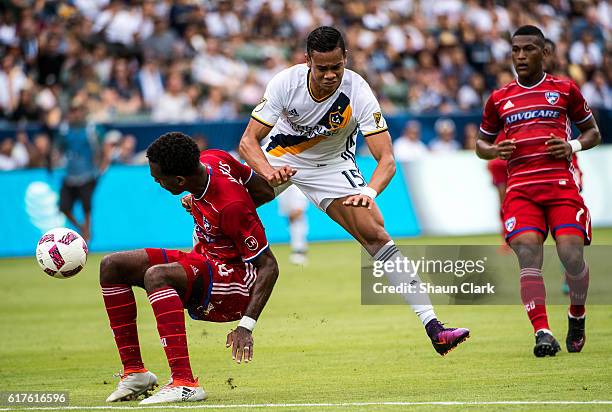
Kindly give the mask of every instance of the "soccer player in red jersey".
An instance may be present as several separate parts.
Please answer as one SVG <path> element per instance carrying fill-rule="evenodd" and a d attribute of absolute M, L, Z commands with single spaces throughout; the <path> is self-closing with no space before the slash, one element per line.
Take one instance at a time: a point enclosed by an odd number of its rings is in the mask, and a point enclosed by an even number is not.
<path fill-rule="evenodd" d="M 239 326 L 227 335 L 227 347 L 232 346 L 232 359 L 248 362 L 253 358 L 252 330 L 270 295 L 278 275 L 278 265 L 268 246 L 263 226 L 256 212 L 254 203 L 246 188 L 256 186 L 258 176 L 227 153 L 219 150 L 199 151 L 195 142 L 183 133 L 173 132 L 159 137 L 147 150 L 151 175 L 160 186 L 176 196 L 186 191 L 192 194 L 191 209 L 199 241 L 192 252 L 164 249 L 144 249 L 110 254 L 104 257 L 100 266 L 100 281 L 105 305 L 123 366 L 123 375 L 116 391 L 111 394 L 107 401 L 133 400 L 152 389 L 157 383 L 157 377 L 145 368 L 140 353 L 136 323 L 136 303 L 132 287 L 137 286 L 145 289 L 154 312 L 160 337 L 171 371 L 171 381 L 157 393 L 143 400 L 141 404 L 204 400 L 207 396 L 193 375 L 189 359 L 184 316 L 184 308 L 193 319 L 217 322 L 240 320 Z"/>
<path fill-rule="evenodd" d="M 477 146 L 477 154 L 484 159 L 500 158 L 508 161 L 508 184 L 503 209 L 506 240 L 517 255 L 520 268 L 521 298 L 534 329 L 536 341 L 533 353 L 538 357 L 555 355 L 561 348 L 549 328 L 545 305 L 545 287 L 541 272 L 543 257 L 543 244 L 549 229 L 556 242 L 558 254 L 563 265 L 570 290 L 569 326 L 566 342 L 568 352 L 580 352 L 585 342 L 585 304 L 589 279 L 589 269 L 583 257 L 583 247 L 591 242 L 590 216 L 582 198 L 574 174 L 571 157 L 576 151 L 590 149 L 600 143 L 601 137 L 590 109 L 576 85 L 570 80 L 549 75 L 543 71 L 543 62 L 549 51 L 545 46 L 543 33 L 536 26 L 522 26 L 512 36 L 512 59 L 518 78 L 492 93 L 485 106 Z M 571 140 L 571 121 L 577 126 L 581 133 L 577 139 Z M 505 140 L 494 144 L 495 138 L 502 128 L 506 136 Z"/>
<path fill-rule="evenodd" d="M 487 162 L 487 167 L 492 179 L 492 183 L 498 191 L 501 206 L 505 198 L 508 179 L 507 166 L 507 160 L 503 160 L 499 158 L 495 158 Z M 548 50 L 548 54 L 544 54 L 543 67 L 545 72 L 550 74 L 557 75 L 557 66 L 556 45 L 551 39 L 545 38 L 545 46 Z M 580 190 L 582 190 L 582 172 L 579 166 L 576 153 L 572 153 L 572 162 L 574 169 L 574 175 L 577 180 Z M 507 81 L 504 81 L 507 76 L 511 76 L 509 72 L 502 72 L 498 78 L 498 83 L 499 87 L 503 87 Z M 501 129 L 496 138 L 495 144 L 505 140 L 505 133 Z M 563 291 L 565 295 L 569 293 L 567 283 L 564 282 Z M 500 216 L 502 229 L 504 225 L 503 215 L 500 206 Z M 508 248 L 507 244 L 503 245 Z"/>

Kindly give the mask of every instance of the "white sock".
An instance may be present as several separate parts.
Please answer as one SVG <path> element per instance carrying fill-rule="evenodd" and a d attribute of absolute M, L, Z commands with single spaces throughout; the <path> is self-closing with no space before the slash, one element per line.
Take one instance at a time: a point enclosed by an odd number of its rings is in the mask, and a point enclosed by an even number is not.
<path fill-rule="evenodd" d="M 292 252 L 306 252 L 308 247 L 307 239 L 308 227 L 308 223 L 306 218 L 303 213 L 298 219 L 294 219 L 290 224 L 289 230 L 290 232 L 290 244 Z"/>
<path fill-rule="evenodd" d="M 436 317 L 433 307 L 427 294 L 413 294 L 407 293 L 401 295 L 404 299 L 411 307 L 420 320 L 425 325 Z M 403 260 L 404 257 L 394 243 L 392 239 L 386 244 L 373 256 L 374 260 L 383 261 L 396 261 L 398 258 Z M 422 283 L 420 277 L 415 273 L 414 277 L 409 277 L 411 273 L 401 272 L 384 272 L 391 285 L 399 287 L 402 283 L 406 283 L 410 278 L 410 284 L 414 281 L 418 282 L 416 287 L 418 291 L 418 284 Z"/>

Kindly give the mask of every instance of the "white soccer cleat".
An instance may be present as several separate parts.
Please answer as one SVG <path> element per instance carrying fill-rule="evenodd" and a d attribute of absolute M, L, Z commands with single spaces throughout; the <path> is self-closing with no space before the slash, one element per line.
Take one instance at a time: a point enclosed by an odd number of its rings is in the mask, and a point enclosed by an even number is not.
<path fill-rule="evenodd" d="M 132 373 L 122 376 L 117 388 L 106 400 L 106 402 L 128 401 L 135 400 L 144 393 L 147 397 L 147 392 L 154 389 L 158 385 L 156 375 L 149 371 L 144 372 Z"/>
<path fill-rule="evenodd" d="M 181 402 L 193 402 L 202 401 L 207 398 L 207 394 L 199 385 L 197 381 L 188 385 L 180 385 L 186 382 L 178 382 L 174 383 L 171 378 L 169 383 L 163 387 L 155 394 L 141 401 L 138 405 L 149 405 L 162 403 Z"/>

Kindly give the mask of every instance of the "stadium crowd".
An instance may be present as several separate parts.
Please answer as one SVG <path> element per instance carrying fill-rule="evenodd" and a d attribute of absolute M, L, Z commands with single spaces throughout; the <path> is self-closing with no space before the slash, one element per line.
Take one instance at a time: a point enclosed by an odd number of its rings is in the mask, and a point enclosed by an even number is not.
<path fill-rule="evenodd" d="M 18 122 L 40 122 L 51 127 L 57 126 L 74 100 L 83 105 L 94 122 L 121 121 L 187 122 L 198 120 L 234 119 L 247 114 L 262 96 L 267 82 L 281 69 L 304 61 L 305 35 L 316 25 L 333 25 L 345 32 L 349 50 L 349 67 L 364 76 L 375 90 L 386 114 L 404 111 L 448 114 L 479 109 L 500 80 L 511 78 L 510 35 L 520 24 L 537 24 L 557 45 L 559 72 L 574 79 L 593 108 L 612 109 L 612 10 L 607 0 L 496 1 L 492 0 L 370 0 L 366 1 L 264 0 L 8 0 L 0 3 L 0 120 Z M 15 141 L 0 143 L 0 170 L 6 156 L 20 141 L 19 135 Z M 29 148 L 47 145 L 42 136 L 33 138 Z M 442 150 L 451 147 L 442 141 L 438 146 Z M 37 165 L 30 159 L 25 165 Z"/>

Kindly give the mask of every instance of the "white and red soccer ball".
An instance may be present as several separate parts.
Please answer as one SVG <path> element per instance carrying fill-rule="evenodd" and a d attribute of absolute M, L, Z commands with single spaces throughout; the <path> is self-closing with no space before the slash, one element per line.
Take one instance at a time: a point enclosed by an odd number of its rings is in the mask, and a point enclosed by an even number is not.
<path fill-rule="evenodd" d="M 88 251 L 87 245 L 83 238 L 75 231 L 65 228 L 56 228 L 48 231 L 41 237 L 37 245 L 36 252 L 36 259 L 43 271 L 50 276 L 61 279 L 72 277 L 81 271 L 86 263 Z"/>

